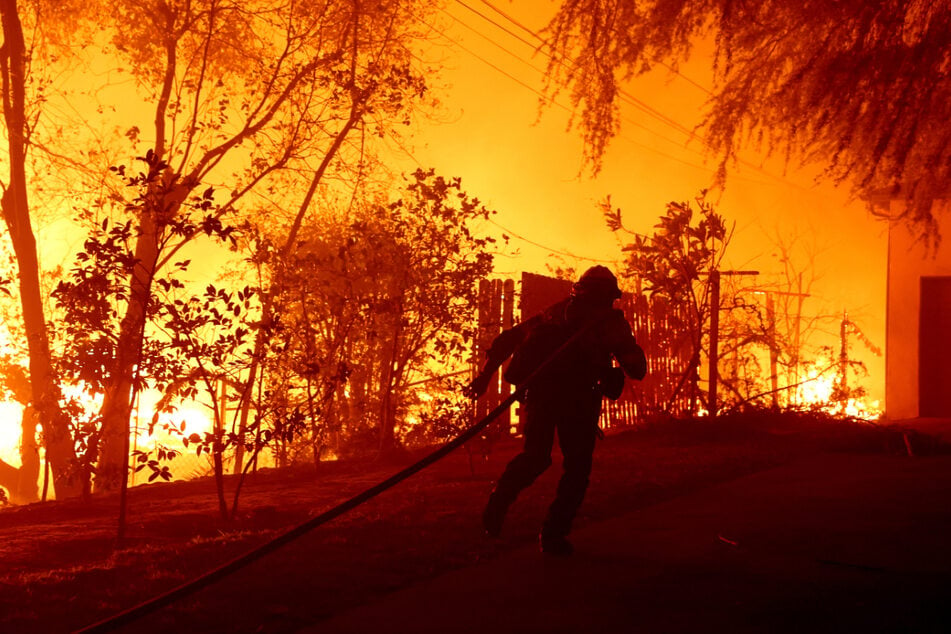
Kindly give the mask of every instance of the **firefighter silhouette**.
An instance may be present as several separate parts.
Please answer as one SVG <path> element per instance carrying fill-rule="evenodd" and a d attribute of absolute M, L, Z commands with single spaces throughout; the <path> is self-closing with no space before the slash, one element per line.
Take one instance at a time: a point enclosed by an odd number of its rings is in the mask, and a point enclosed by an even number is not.
<path fill-rule="evenodd" d="M 536 316 L 498 335 L 488 351 L 485 366 L 467 388 L 470 397 L 475 398 L 484 393 L 497 369 L 511 356 L 511 361 L 504 375 L 508 382 L 519 386 L 529 380 L 522 400 L 525 417 L 523 451 L 508 464 L 487 503 L 482 518 L 486 533 L 495 538 L 500 534 L 505 514 L 518 495 L 552 464 L 551 454 L 556 430 L 563 457 L 563 474 L 539 536 L 541 551 L 556 555 L 571 555 L 573 548 L 567 537 L 574 517 L 583 500 L 588 484 L 596 438 L 602 433 L 598 426 L 602 396 L 617 400 L 623 388 L 625 375 L 638 380 L 646 375 L 646 358 L 622 312 L 612 305 L 621 295 L 616 278 L 607 267 L 595 266 L 586 271 L 574 285 L 569 298 L 555 304 Z M 612 356 L 618 363 L 619 367 L 612 367 Z"/>

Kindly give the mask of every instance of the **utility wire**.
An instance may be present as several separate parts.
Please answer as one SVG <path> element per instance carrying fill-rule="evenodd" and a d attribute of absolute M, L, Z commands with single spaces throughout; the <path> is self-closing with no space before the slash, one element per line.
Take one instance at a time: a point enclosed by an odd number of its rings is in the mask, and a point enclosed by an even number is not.
<path fill-rule="evenodd" d="M 615 264 L 618 260 L 601 259 L 578 255 L 565 251 L 554 249 L 525 237 L 514 232 L 493 220 L 489 218 L 488 222 L 515 238 L 554 254 L 576 259 L 581 260 L 594 262 Z"/>
<path fill-rule="evenodd" d="M 465 52 L 481 61 L 490 67 L 513 81 L 524 88 L 534 93 L 545 102 L 563 109 L 570 113 L 570 108 L 551 98 L 545 95 L 536 88 L 523 81 L 495 64 L 476 53 L 432 24 L 420 18 L 420 21 L 453 45 L 458 47 Z"/>
<path fill-rule="evenodd" d="M 525 237 L 515 232 L 495 221 L 490 218 L 486 221 L 504 231 L 506 235 L 542 249 L 554 255 L 559 255 L 575 259 L 587 261 L 616 264 L 616 260 L 601 259 L 584 256 L 580 256 L 569 252 L 551 248 L 531 239 Z M 396 148 L 419 167 L 422 168 L 422 164 L 410 150 L 391 132 L 390 137 L 395 144 Z"/>
<path fill-rule="evenodd" d="M 558 255 L 580 260 L 604 263 L 616 264 L 617 260 L 601 259 L 578 255 L 565 251 L 552 248 L 517 233 L 502 225 L 496 221 L 489 218 L 487 222 L 504 231 L 506 235 L 544 250 L 554 255 Z M 391 133 L 390 137 L 394 142 L 398 150 L 402 152 L 405 156 L 415 163 L 418 167 L 423 168 L 422 164 L 410 150 L 398 139 Z"/>
<path fill-rule="evenodd" d="M 481 0 L 482 3 L 501 16 L 508 21 L 532 36 L 542 44 L 548 45 L 548 40 L 542 38 L 539 34 L 523 24 L 519 21 L 487 0 Z M 708 95 L 712 96 L 713 92 L 703 85 L 684 74 L 677 69 L 657 59 L 655 63 L 662 66 L 685 81 Z M 531 44 L 522 38 L 513 34 L 513 36 L 538 50 L 540 46 Z M 468 6 L 460 0 L 455 0 L 461 5 Z M 511 34 L 511 31 L 500 26 L 499 27 Z M 470 8 L 472 10 L 482 16 L 482 14 Z"/>
<path fill-rule="evenodd" d="M 545 250 L 552 254 L 587 261 L 615 264 L 616 260 L 601 259 L 584 256 L 580 256 L 569 252 L 551 248 L 517 233 L 490 218 L 486 221 L 504 231 L 506 235 Z M 399 150 L 419 167 L 422 168 L 422 164 L 410 150 L 391 133 L 391 138 Z"/>
<path fill-rule="evenodd" d="M 640 110 L 646 114 L 685 135 L 690 139 L 696 139 L 708 148 L 712 148 L 712 144 L 703 136 L 672 118 L 664 114 L 638 98 L 624 88 L 619 88 L 618 92 L 622 101 Z M 808 191 L 808 189 L 791 181 L 784 177 L 773 174 L 762 167 L 751 161 L 737 157 L 736 162 L 768 177 L 779 183 L 798 189 Z M 531 35 L 543 44 L 548 43 L 539 34 L 518 22 L 486 0 L 481 1 L 511 22 Z M 492 24 L 499 26 L 497 22 L 477 11 L 462 0 L 454 0 L 459 4 Z M 538 47 L 545 56 L 552 60 L 551 55 Z M 551 102 L 550 96 L 545 95 L 544 100 Z M 562 66 L 569 68 L 565 62 L 558 62 Z M 667 66 L 674 72 L 682 76 L 679 72 Z M 508 29 L 502 29 L 509 34 Z M 519 41 L 525 41 L 521 37 Z"/>
<path fill-rule="evenodd" d="M 441 7 L 441 11 L 458 23 L 533 70 L 543 76 L 545 71 L 503 45 L 494 39 L 454 15 Z M 702 152 L 687 147 L 682 143 L 666 136 L 627 116 L 622 113 L 620 118 L 629 124 L 642 129 L 651 134 L 675 146 L 679 149 L 688 151 L 703 156 Z M 474 9 L 461 0 L 455 0 L 460 4 L 506 33 L 514 37 L 534 50 L 539 52 L 539 48 L 502 25 Z M 534 88 L 532 90 L 544 100 L 552 101 L 549 97 Z M 708 172 L 713 171 L 708 168 L 687 163 L 689 165 Z M 560 106 L 570 112 L 570 107 Z M 654 149 L 647 146 L 640 146 L 646 149 Z M 534 36 L 544 42 L 538 35 Z M 549 57 L 544 51 L 540 52 Z M 663 155 L 673 158 L 669 155 Z"/>
<path fill-rule="evenodd" d="M 457 3 L 486 21 L 494 25 L 498 28 L 536 51 L 540 50 L 540 45 L 527 40 L 513 31 L 474 8 L 462 0 L 456 0 Z M 541 45 L 547 42 L 534 32 L 492 5 L 487 2 L 483 3 L 501 15 L 508 21 L 533 36 Z"/>
<path fill-rule="evenodd" d="M 532 63 L 500 43 L 446 10 L 441 9 L 444 13 L 456 22 L 477 35 L 542 76 L 544 75 L 545 70 L 536 66 Z M 682 143 L 666 136 L 627 116 L 622 113 L 620 118 L 629 124 L 642 129 L 651 134 L 675 146 L 682 151 L 692 152 L 702 157 L 702 152 L 687 147 Z M 621 137 L 640 147 L 653 151 L 701 170 L 708 172 L 713 171 L 708 168 L 687 162 L 645 145 L 639 144 L 626 137 Z M 533 87 L 528 88 L 544 100 L 554 104 L 554 100 Z M 490 19 L 491 23 L 496 25 L 507 33 L 513 33 Z M 570 113 L 572 109 L 559 103 L 558 106 Z M 489 65 L 490 63 L 473 52 L 466 50 Z M 453 44 L 459 44 L 443 33 L 439 32 Z M 526 40 L 519 38 L 523 42 L 531 46 Z M 438 31 L 434 26 L 428 25 L 433 29 Z M 480 16 L 484 17 L 482 13 L 476 12 Z"/>
<path fill-rule="evenodd" d="M 515 76 L 459 42 L 434 25 L 422 19 L 417 18 L 424 24 L 451 44 L 458 47 L 462 50 L 536 95 L 544 103 L 556 106 L 569 114 L 573 113 L 572 109 Z M 637 141 L 620 133 L 617 137 L 641 149 L 661 155 L 668 159 L 709 174 L 713 171 L 708 167 L 696 164 Z M 622 115 L 623 120 L 652 134 L 674 145 L 682 150 L 690 151 L 702 156 L 701 152 L 686 147 L 682 144 L 626 116 Z M 497 47 L 518 58 L 519 56 L 454 16 L 447 14 L 452 18 L 487 40 Z M 767 184 L 760 181 L 746 177 L 737 177 L 758 184 Z M 544 72 L 522 59 L 520 60 L 540 73 Z"/>
<path fill-rule="evenodd" d="M 431 23 L 417 16 L 422 23 L 449 42 L 541 98 L 570 113 L 569 108 L 556 100 L 546 96 L 537 89 L 514 76 L 463 45 L 459 42 Z M 517 233 L 489 218 L 489 223 L 504 231 L 507 235 L 553 254 L 578 260 L 602 263 L 616 264 L 618 260 L 613 260 L 579 255 L 563 250 L 552 248 Z M 538 72 L 542 71 L 522 58 L 455 16 L 446 12 L 449 17 L 501 49 Z M 669 159 L 706 172 L 711 171 L 707 168 L 694 164 L 651 147 L 639 143 L 623 135 L 618 135 L 621 139 L 641 148 L 657 153 Z M 398 149 L 419 166 L 423 166 L 415 155 L 397 139 L 391 135 Z M 654 131 L 636 122 L 630 122 L 656 135 Z M 661 137 L 675 144 L 666 137 Z M 639 235 L 645 235 L 635 232 L 630 232 Z"/>

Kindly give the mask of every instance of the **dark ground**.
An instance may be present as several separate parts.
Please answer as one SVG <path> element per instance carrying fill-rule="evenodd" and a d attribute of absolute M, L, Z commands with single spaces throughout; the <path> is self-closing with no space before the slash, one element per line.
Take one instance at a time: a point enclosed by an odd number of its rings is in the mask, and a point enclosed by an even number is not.
<path fill-rule="evenodd" d="M 547 558 L 528 548 L 411 587 L 302 631 L 309 633 L 538 632 L 949 632 L 951 623 L 951 459 L 837 455 L 826 454 L 757 473 L 585 527 L 574 535 L 578 553 L 567 561 Z"/>
<path fill-rule="evenodd" d="M 915 457 L 908 456 L 902 434 L 896 430 L 799 418 L 753 417 L 740 420 L 676 422 L 610 436 L 598 446 L 590 491 L 576 526 L 577 556 L 563 562 L 541 557 L 534 549 L 535 533 L 554 488 L 559 469 L 553 467 L 515 506 L 499 543 L 481 537 L 478 516 L 493 479 L 518 448 L 513 442 L 498 446 L 472 476 L 464 451 L 219 583 L 121 630 L 130 632 L 611 631 L 924 631 L 941 616 L 949 592 L 951 508 L 951 458 L 930 436 L 910 435 Z M 130 542 L 122 551 L 113 551 L 116 501 L 111 497 L 40 504 L 0 511 L 0 632 L 65 632 L 87 625 L 191 578 L 385 478 L 410 461 L 329 463 L 319 474 L 305 469 L 260 473 L 246 486 L 240 519 L 227 525 L 217 521 L 210 480 L 136 488 L 132 492 Z"/>

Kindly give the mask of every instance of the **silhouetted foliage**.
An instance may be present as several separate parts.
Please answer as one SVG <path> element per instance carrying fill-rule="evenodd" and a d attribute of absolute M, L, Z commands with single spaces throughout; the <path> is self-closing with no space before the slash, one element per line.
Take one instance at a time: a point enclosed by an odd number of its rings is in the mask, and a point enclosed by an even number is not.
<path fill-rule="evenodd" d="M 387 452 L 396 447 L 412 425 L 410 412 L 421 405 L 410 384 L 436 371 L 462 363 L 472 335 L 478 281 L 491 271 L 490 239 L 473 235 L 471 225 L 491 213 L 476 199 L 463 192 L 459 179 L 448 179 L 420 169 L 407 178 L 398 200 L 387 201 L 385 195 L 371 195 L 337 219 L 332 213 L 318 226 L 306 229 L 293 257 L 274 260 L 275 313 L 281 323 L 278 337 L 286 353 L 269 358 L 267 369 L 273 391 L 300 405 L 310 420 L 309 444 L 316 462 L 322 447 L 376 447 Z"/>
<path fill-rule="evenodd" d="M 718 401 L 724 409 L 746 406 L 751 401 L 760 401 L 770 395 L 770 376 L 768 360 L 771 347 L 781 348 L 781 344 L 770 322 L 770 316 L 761 303 L 761 295 L 753 295 L 749 288 L 749 282 L 740 277 L 722 279 L 721 296 L 727 299 L 721 305 L 719 329 L 720 336 L 718 381 L 721 393 Z"/>
<path fill-rule="evenodd" d="M 909 204 L 901 215 L 927 239 L 934 226 L 932 201 L 945 195 L 951 172 L 951 145 L 946 124 L 951 110 L 951 79 L 948 52 L 951 47 L 951 8 L 947 3 L 916 0 L 848 0 L 832 2 L 825 0 L 738 2 L 730 0 L 565 0 L 546 30 L 551 61 L 548 66 L 548 94 L 567 88 L 578 111 L 588 159 L 596 170 L 607 145 L 620 126 L 618 104 L 623 83 L 665 61 L 676 67 L 702 39 L 715 42 L 714 88 L 702 129 L 705 142 L 720 159 L 719 181 L 743 144 L 751 143 L 791 160 L 824 164 L 828 176 L 837 182 L 847 180 L 858 195 L 882 188 L 902 188 Z"/>
<path fill-rule="evenodd" d="M 54 331 L 59 341 L 57 370 L 64 383 L 92 398 L 105 394 L 112 366 L 120 355 L 122 318 L 131 300 L 127 280 L 139 264 L 134 252 L 135 238 L 131 221 L 113 223 L 106 217 L 91 229 L 81 251 L 75 255 L 75 266 L 60 280 L 52 293 L 59 317 Z M 168 266 L 163 275 L 152 278 L 151 297 L 145 308 L 147 321 L 157 326 L 145 334 L 145 325 L 135 368 L 132 399 L 148 386 L 165 395 L 159 407 L 169 413 L 173 398 L 196 397 L 196 385 L 214 378 L 206 368 L 220 369 L 226 357 L 239 354 L 240 341 L 248 333 L 232 323 L 231 314 L 240 314 L 241 304 L 232 303 L 233 293 L 206 289 L 205 300 L 184 296 L 186 285 L 182 278 L 191 262 L 185 259 Z M 217 242 L 233 244 L 235 228 L 222 223 L 222 214 L 213 201 L 214 191 L 210 188 L 182 204 L 178 214 L 166 218 L 162 233 L 167 241 L 203 236 Z M 102 417 L 95 411 L 89 411 L 97 402 L 72 396 L 63 403 L 70 416 L 72 434 L 86 479 L 97 469 L 102 435 Z M 121 165 L 112 169 L 132 194 L 123 205 L 133 211 L 157 191 L 155 182 L 166 167 L 151 151 L 139 159 L 146 167 L 145 171 L 134 172 Z M 175 457 L 173 451 L 158 447 L 159 462 Z M 237 297 L 246 305 L 252 293 L 237 290 Z M 156 471 L 164 480 L 171 476 L 165 466 Z M 215 303 L 223 300 L 227 314 L 221 313 Z M 154 429 L 159 411 L 149 428 Z"/>
<path fill-rule="evenodd" d="M 689 316 L 678 330 L 693 352 L 691 362 L 671 399 L 691 382 L 690 378 L 696 373 L 707 335 L 710 310 L 709 273 L 718 269 L 730 239 L 730 234 L 723 218 L 706 198 L 706 191 L 695 197 L 696 212 L 690 201 L 668 203 L 665 215 L 661 216 L 652 236 L 630 232 L 624 228 L 621 209 L 612 208 L 610 198 L 600 203 L 609 230 L 629 235 L 631 241 L 622 248 L 628 254 L 623 276 L 635 285 L 636 292 L 664 298 L 671 305 L 684 309 L 670 314 L 684 314 Z"/>

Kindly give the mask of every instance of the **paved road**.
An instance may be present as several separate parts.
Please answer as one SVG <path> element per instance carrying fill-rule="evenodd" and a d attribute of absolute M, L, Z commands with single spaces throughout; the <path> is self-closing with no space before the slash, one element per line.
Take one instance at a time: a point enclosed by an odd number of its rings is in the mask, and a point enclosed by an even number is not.
<path fill-rule="evenodd" d="M 301 631 L 314 634 L 353 632 L 417 633 L 638 632 L 951 632 L 951 456 L 919 457 L 830 454 L 755 474 L 585 528 L 572 535 L 577 551 L 570 559 L 553 559 L 528 548 L 507 553 L 485 563 L 439 576 Z"/>

